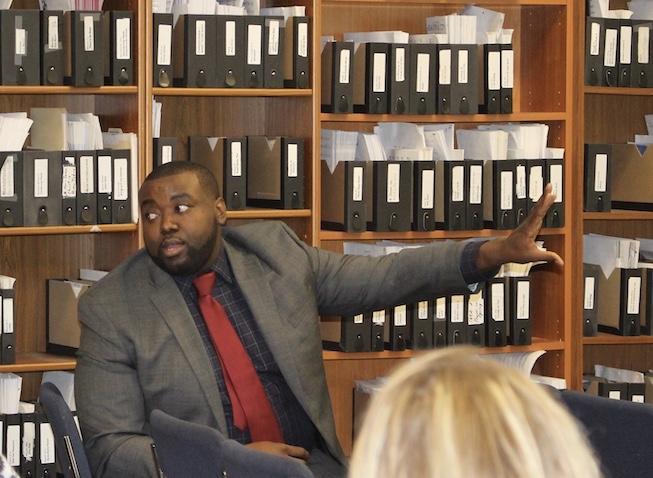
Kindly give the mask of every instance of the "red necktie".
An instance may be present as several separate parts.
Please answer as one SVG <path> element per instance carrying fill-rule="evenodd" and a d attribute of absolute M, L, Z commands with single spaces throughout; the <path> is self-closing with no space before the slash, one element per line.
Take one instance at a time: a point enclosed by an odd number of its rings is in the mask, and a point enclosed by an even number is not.
<path fill-rule="evenodd" d="M 196 278 L 193 283 L 198 293 L 198 304 L 222 367 L 223 374 L 233 411 L 234 425 L 241 430 L 249 429 L 252 441 L 270 441 L 282 443 L 283 438 L 277 418 L 268 399 L 250 358 L 227 316 L 223 307 L 212 295 L 212 291 L 216 278 L 215 272 L 208 272 Z"/>

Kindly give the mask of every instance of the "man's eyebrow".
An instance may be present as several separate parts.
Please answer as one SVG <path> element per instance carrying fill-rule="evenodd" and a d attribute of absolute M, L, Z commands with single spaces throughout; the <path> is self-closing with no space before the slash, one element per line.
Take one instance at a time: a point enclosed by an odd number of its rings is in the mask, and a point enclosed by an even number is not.
<path fill-rule="evenodd" d="M 182 193 L 174 195 L 169 199 L 173 201 L 184 200 L 193 200 L 194 198 L 190 195 L 186 193 Z"/>
<path fill-rule="evenodd" d="M 141 208 L 147 205 L 154 204 L 155 204 L 155 202 L 154 200 L 150 198 L 145 198 L 147 199 L 142 200 L 140 204 L 140 206 Z"/>

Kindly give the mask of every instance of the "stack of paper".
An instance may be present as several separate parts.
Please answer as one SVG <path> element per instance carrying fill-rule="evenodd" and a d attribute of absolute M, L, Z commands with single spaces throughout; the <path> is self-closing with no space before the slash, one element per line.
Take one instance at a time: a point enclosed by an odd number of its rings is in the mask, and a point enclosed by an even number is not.
<path fill-rule="evenodd" d="M 260 14 L 264 16 L 281 16 L 288 20 L 289 17 L 302 16 L 306 16 L 306 11 L 304 6 L 285 6 L 287 7 L 282 7 L 260 8 Z"/>
<path fill-rule="evenodd" d="M 473 5 L 469 5 L 463 10 L 462 15 L 465 16 L 472 16 L 476 18 L 476 36 L 479 44 L 490 43 L 497 43 L 502 30 L 505 17 L 504 13 L 498 12 Z"/>
<path fill-rule="evenodd" d="M 445 35 L 447 36 L 447 43 L 452 44 L 476 44 L 477 22 L 477 17 L 473 15 L 468 15 L 450 14 L 452 15 L 427 17 L 426 22 L 426 27 L 427 33 Z"/>
<path fill-rule="evenodd" d="M 360 133 L 358 137 L 356 156 L 356 160 L 363 161 L 386 161 L 387 159 L 384 148 L 378 136 L 374 134 L 370 134 Z"/>
<path fill-rule="evenodd" d="M 508 159 L 508 146 L 509 136 L 507 132 L 496 129 L 490 129 L 486 130 L 482 129 L 470 130 L 460 129 L 455 132 L 459 148 L 464 149 L 464 155 L 465 159 L 480 160 L 501 160 Z"/>
<path fill-rule="evenodd" d="M 633 16 L 633 12 L 630 10 L 609 10 L 609 0 L 589 0 L 589 7 L 588 9 L 590 17 L 603 18 L 607 18 L 628 19 Z"/>
<path fill-rule="evenodd" d="M 5 414 L 17 414 L 19 409 L 19 404 L 22 387 L 22 377 L 13 373 L 0 373 L 0 413 Z"/>
<path fill-rule="evenodd" d="M 30 130 L 33 124 L 32 120 L 27 118 L 27 113 L 5 113 L 0 115 L 0 151 L 21 151 L 24 145 Z"/>
<path fill-rule="evenodd" d="M 261 15 L 260 0 L 219 0 L 218 5 L 216 8 L 216 14 L 218 7 L 226 6 L 230 6 L 236 8 L 240 8 L 244 9 L 247 15 Z"/>
<path fill-rule="evenodd" d="M 583 263 L 600 266 L 606 278 L 610 277 L 615 268 L 633 269 L 638 267 L 640 252 L 640 244 L 639 240 L 608 236 L 596 234 L 587 234 L 583 236 Z"/>
<path fill-rule="evenodd" d="M 99 117 L 91 113 L 72 114 L 70 112 L 67 116 L 67 136 L 68 150 L 100 150 L 104 148 L 102 138 L 102 134 Z"/>
<path fill-rule="evenodd" d="M 153 13 L 172 13 L 172 11 L 174 0 L 152 0 L 152 9 Z"/>
<path fill-rule="evenodd" d="M 371 32 L 345 32 L 343 35 L 343 41 L 350 41 L 356 43 L 408 43 L 410 34 L 402 31 L 373 31 Z"/>
<path fill-rule="evenodd" d="M 338 163 L 342 161 L 354 161 L 356 158 L 356 151 L 359 132 L 322 129 L 321 132 L 321 160 L 325 161 L 330 171 L 334 172 Z"/>

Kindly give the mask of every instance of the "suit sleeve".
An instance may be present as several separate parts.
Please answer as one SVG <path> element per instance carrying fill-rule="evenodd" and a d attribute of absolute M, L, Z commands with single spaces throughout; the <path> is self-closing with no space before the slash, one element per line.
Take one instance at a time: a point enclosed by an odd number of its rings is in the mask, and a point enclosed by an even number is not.
<path fill-rule="evenodd" d="M 406 249 L 398 253 L 377 257 L 343 255 L 308 246 L 297 238 L 287 226 L 286 229 L 304 249 L 313 270 L 320 315 L 349 315 L 376 310 L 390 306 L 433 298 L 439 295 L 469 290 L 461 271 L 461 256 L 467 243 L 459 241 L 434 242 L 420 248 Z"/>
<path fill-rule="evenodd" d="M 146 416 L 143 396 L 130 347 L 125 347 L 111 320 L 112 307 L 87 300 L 88 292 L 80 300 L 79 313 L 81 325 L 81 340 L 75 376 L 75 390 L 79 418 L 88 458 L 94 477 L 98 478 L 123 476 L 156 477 L 150 445 L 151 441 L 145 430 Z"/>

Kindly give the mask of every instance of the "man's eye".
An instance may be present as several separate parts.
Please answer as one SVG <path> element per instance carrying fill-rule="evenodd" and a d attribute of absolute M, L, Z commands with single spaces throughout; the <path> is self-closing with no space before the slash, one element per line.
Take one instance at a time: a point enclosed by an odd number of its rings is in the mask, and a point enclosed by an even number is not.
<path fill-rule="evenodd" d="M 154 221 L 158 216 L 158 214 L 151 212 L 147 212 L 149 213 L 145 213 L 145 219 L 150 222 Z"/>
<path fill-rule="evenodd" d="M 181 204 L 177 206 L 177 211 L 181 213 L 182 213 L 186 212 L 189 208 L 189 206 L 184 204 Z"/>

